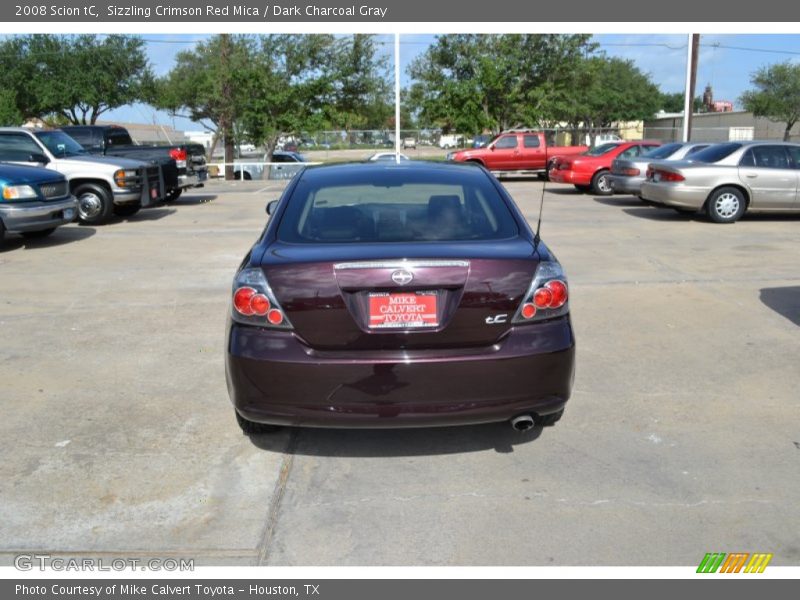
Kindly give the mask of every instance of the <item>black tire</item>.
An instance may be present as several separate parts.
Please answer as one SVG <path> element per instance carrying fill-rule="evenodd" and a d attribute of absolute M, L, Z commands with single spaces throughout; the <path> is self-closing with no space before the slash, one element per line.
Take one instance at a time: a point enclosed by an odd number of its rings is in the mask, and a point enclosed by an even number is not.
<path fill-rule="evenodd" d="M 121 217 L 129 217 L 137 213 L 142 208 L 139 202 L 135 203 L 122 205 L 115 205 L 113 210 L 115 215 Z"/>
<path fill-rule="evenodd" d="M 591 191 L 591 186 L 574 184 L 574 188 L 580 193 L 587 193 Z"/>
<path fill-rule="evenodd" d="M 38 239 L 46 237 L 52 234 L 56 229 L 55 227 L 45 229 L 36 231 L 22 232 L 21 234 L 24 238 L 29 239 Z"/>
<path fill-rule="evenodd" d="M 0 222 L 0 245 L 1 247 L 4 239 L 5 231 L 5 227 L 1 219 Z"/>
<path fill-rule="evenodd" d="M 235 171 L 234 174 L 234 180 L 238 181 L 242 180 L 242 176 L 243 175 L 243 180 L 247 181 L 252 180 L 252 175 L 248 172 L 246 170 L 242 175 L 242 172 L 240 171 Z"/>
<path fill-rule="evenodd" d="M 88 224 L 99 224 L 105 222 L 112 216 L 114 207 L 113 200 L 113 196 L 110 190 L 103 185 L 91 183 L 86 183 L 78 185 L 75 189 L 74 194 L 78 200 L 78 218 L 81 223 Z"/>
<path fill-rule="evenodd" d="M 273 425 L 255 422 L 246 419 L 239 414 L 238 411 L 235 411 L 236 419 L 239 426 L 245 435 L 256 435 L 260 434 L 273 433 L 281 429 L 280 426 Z"/>
<path fill-rule="evenodd" d="M 731 187 L 721 187 L 711 194 L 706 202 L 705 210 L 709 218 L 714 222 L 724 224 L 734 223 L 743 215 L 746 209 L 746 199 L 744 193 L 737 188 Z"/>
<path fill-rule="evenodd" d="M 182 194 L 183 190 L 179 188 L 177 189 L 173 189 L 168 191 L 165 196 L 164 199 L 165 202 L 173 202 L 177 200 Z"/>
<path fill-rule="evenodd" d="M 561 410 L 557 412 L 544 415 L 535 415 L 534 423 L 538 426 L 552 426 L 562 418 L 565 409 L 561 409 Z"/>
<path fill-rule="evenodd" d="M 593 176 L 591 184 L 591 189 L 595 195 L 606 196 L 613 195 L 613 190 L 611 186 L 609 178 L 610 176 L 610 171 L 606 170 L 601 170 Z"/>

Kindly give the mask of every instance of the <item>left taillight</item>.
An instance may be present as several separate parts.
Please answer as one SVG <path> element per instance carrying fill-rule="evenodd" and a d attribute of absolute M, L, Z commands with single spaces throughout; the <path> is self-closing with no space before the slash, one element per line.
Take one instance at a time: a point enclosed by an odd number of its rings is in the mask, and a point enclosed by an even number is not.
<path fill-rule="evenodd" d="M 526 294 L 513 320 L 514 323 L 527 323 L 566 315 L 569 311 L 568 305 L 569 293 L 566 277 L 560 264 L 555 261 L 543 261 L 538 266 L 533 281 Z"/>
<path fill-rule="evenodd" d="M 187 159 L 188 155 L 186 149 L 180 148 L 174 148 L 169 151 L 169 156 L 176 161 L 177 166 L 180 168 L 186 168 Z"/>
<path fill-rule="evenodd" d="M 233 283 L 231 315 L 234 321 L 245 324 L 277 329 L 291 329 L 292 327 L 285 313 L 275 297 L 262 270 L 258 268 L 247 268 L 238 273 Z"/>

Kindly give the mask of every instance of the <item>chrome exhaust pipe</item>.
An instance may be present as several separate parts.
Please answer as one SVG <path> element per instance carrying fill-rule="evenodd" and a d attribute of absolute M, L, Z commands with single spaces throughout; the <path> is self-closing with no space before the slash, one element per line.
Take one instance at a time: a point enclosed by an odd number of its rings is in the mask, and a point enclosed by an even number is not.
<path fill-rule="evenodd" d="M 513 418 L 510 422 L 513 429 L 519 432 L 524 432 L 530 430 L 534 425 L 534 420 L 531 414 L 525 414 Z"/>

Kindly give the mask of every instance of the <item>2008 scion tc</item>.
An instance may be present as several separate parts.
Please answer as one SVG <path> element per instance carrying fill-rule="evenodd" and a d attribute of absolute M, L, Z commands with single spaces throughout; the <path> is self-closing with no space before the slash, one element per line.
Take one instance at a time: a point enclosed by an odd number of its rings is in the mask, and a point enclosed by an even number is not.
<path fill-rule="evenodd" d="M 227 385 L 240 427 L 247 433 L 262 433 L 283 425 L 330 427 L 392 427 L 452 425 L 510 420 L 518 431 L 558 421 L 573 388 L 575 344 L 569 313 L 567 277 L 546 244 L 539 242 L 510 196 L 488 171 L 476 166 L 403 161 L 398 164 L 380 163 L 309 167 L 294 177 L 279 200 L 267 206 L 272 218 L 236 273 L 232 290 L 226 362 Z"/>

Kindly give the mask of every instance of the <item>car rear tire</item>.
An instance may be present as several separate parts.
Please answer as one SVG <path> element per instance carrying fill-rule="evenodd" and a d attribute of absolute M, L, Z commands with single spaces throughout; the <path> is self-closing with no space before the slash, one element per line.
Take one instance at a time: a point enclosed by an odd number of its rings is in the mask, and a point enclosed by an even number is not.
<path fill-rule="evenodd" d="M 5 227 L 1 219 L 0 222 L 0 245 L 1 247 L 4 239 L 5 231 Z"/>
<path fill-rule="evenodd" d="M 46 237 L 52 234 L 56 229 L 55 227 L 36 231 L 23 232 L 21 235 L 25 238 L 28 239 L 38 239 Z"/>
<path fill-rule="evenodd" d="M 178 188 L 178 189 L 169 190 L 166 194 L 164 200 L 166 202 L 173 202 L 177 200 L 182 194 L 182 189 Z"/>
<path fill-rule="evenodd" d="M 562 418 L 565 409 L 560 409 L 562 410 L 556 412 L 545 415 L 536 415 L 534 419 L 535 425 L 540 426 L 552 426 Z"/>
<path fill-rule="evenodd" d="M 111 191 L 102 185 L 90 183 L 87 183 L 77 186 L 74 193 L 78 200 L 78 219 L 85 224 L 99 224 L 108 220 L 113 213 L 114 206 Z"/>
<path fill-rule="evenodd" d="M 243 417 L 236 410 L 235 413 L 237 422 L 243 433 L 247 435 L 257 435 L 259 434 L 274 433 L 282 428 L 279 426 L 261 423 L 251 421 Z"/>
<path fill-rule="evenodd" d="M 733 187 L 723 187 L 714 191 L 708 199 L 706 203 L 706 213 L 713 222 L 724 224 L 733 223 L 739 219 L 744 213 L 746 209 L 746 200 L 744 195 L 741 190 Z"/>
<path fill-rule="evenodd" d="M 574 184 L 574 187 L 578 192 L 583 193 L 587 193 L 591 191 L 591 186 Z"/>
<path fill-rule="evenodd" d="M 127 217 L 131 216 L 135 214 L 141 209 L 141 205 L 138 202 L 133 204 L 115 205 L 113 210 L 115 215 L 122 217 Z"/>
<path fill-rule="evenodd" d="M 597 195 L 606 196 L 613 194 L 613 188 L 611 187 L 610 176 L 610 172 L 607 170 L 601 170 L 594 175 L 592 179 L 591 186 L 592 191 Z"/>

